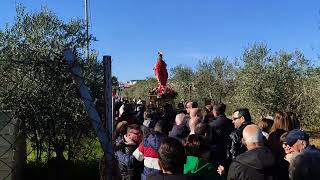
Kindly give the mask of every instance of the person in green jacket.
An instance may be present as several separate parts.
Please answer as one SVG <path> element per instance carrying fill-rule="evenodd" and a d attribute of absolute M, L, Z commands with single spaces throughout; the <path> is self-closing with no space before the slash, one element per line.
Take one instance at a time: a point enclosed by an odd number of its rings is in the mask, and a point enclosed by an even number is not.
<path fill-rule="evenodd" d="M 185 148 L 187 156 L 187 158 L 186 162 L 184 166 L 184 174 L 187 175 L 195 175 L 206 179 L 217 180 L 224 179 L 223 177 L 219 175 L 216 168 L 212 164 L 208 162 L 210 154 L 209 148 L 210 147 L 206 145 L 202 136 L 195 134 L 188 136 L 185 143 Z"/>

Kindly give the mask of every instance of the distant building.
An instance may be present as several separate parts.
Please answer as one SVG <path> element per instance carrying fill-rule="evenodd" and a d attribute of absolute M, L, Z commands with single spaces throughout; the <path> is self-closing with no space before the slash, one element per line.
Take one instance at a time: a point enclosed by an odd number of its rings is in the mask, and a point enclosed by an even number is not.
<path fill-rule="evenodd" d="M 131 80 L 124 82 L 120 82 L 119 84 L 119 88 L 122 89 L 129 88 L 137 83 L 137 82 L 142 81 L 144 80 Z"/>
<path fill-rule="evenodd" d="M 127 81 L 127 84 L 130 86 L 134 85 L 140 80 L 129 80 L 131 81 Z"/>

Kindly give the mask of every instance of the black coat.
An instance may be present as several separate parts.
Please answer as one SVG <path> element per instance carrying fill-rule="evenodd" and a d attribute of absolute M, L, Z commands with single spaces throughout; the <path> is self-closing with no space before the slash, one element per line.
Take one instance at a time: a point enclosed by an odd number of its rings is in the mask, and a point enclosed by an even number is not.
<path fill-rule="evenodd" d="M 258 147 L 260 148 L 253 149 L 241 154 L 235 159 L 233 161 L 230 166 L 227 179 L 230 180 L 272 180 L 276 179 L 275 170 L 275 160 L 273 155 L 270 150 L 266 147 Z"/>
<path fill-rule="evenodd" d="M 242 124 L 239 128 L 233 131 L 230 135 L 231 142 L 229 144 L 228 150 L 229 149 L 228 155 L 228 159 L 233 159 L 237 157 L 238 155 L 243 153 L 246 152 L 247 149 L 244 144 L 243 146 L 242 140 L 242 136 L 243 130 L 247 125 L 253 124 L 251 123 L 245 123 L 247 124 Z"/>
<path fill-rule="evenodd" d="M 232 122 L 233 121 L 229 119 L 224 115 L 220 115 L 213 121 L 209 123 L 210 126 L 212 131 L 211 134 L 211 139 L 215 144 L 219 144 L 224 145 L 225 143 L 225 139 L 228 138 L 229 134 L 233 131 L 234 131 L 234 126 Z"/>
<path fill-rule="evenodd" d="M 276 129 L 275 131 L 270 133 L 267 142 L 267 144 L 271 151 L 274 155 L 276 159 L 283 159 L 285 155 L 285 152 L 282 146 L 282 142 L 281 142 L 280 138 L 286 131 L 282 129 Z"/>
<path fill-rule="evenodd" d="M 179 140 L 180 141 L 181 141 L 189 135 L 190 131 L 188 127 L 187 126 L 187 121 L 185 121 L 185 122 L 179 125 L 175 125 L 173 126 L 171 131 L 170 131 L 168 136 L 171 137 L 172 137 Z"/>
<path fill-rule="evenodd" d="M 221 165 L 220 164 L 226 165 L 227 154 L 228 149 L 227 148 L 231 141 L 230 136 L 229 136 L 232 131 L 234 131 L 234 126 L 231 120 L 229 119 L 224 115 L 220 115 L 213 121 L 209 123 L 210 129 L 210 138 L 211 144 L 215 146 L 215 151 L 211 153 L 213 154 L 213 155 L 211 160 L 213 164 Z"/>
<path fill-rule="evenodd" d="M 116 161 L 116 165 L 118 166 L 117 176 L 119 176 L 119 179 L 138 180 L 140 180 L 140 176 L 143 169 L 143 163 L 136 160 L 132 155 L 134 151 L 138 148 L 138 144 L 132 143 L 127 143 L 123 137 L 124 136 L 116 138 L 116 142 L 114 148 L 114 156 Z"/>

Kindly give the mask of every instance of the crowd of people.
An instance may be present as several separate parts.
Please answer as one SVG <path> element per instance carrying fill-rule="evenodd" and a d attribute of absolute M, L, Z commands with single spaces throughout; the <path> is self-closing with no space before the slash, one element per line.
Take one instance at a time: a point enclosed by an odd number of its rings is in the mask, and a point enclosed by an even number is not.
<path fill-rule="evenodd" d="M 147 104 L 140 99 L 135 101 L 118 100 L 115 105 L 116 113 L 116 125 L 113 139 L 114 145 L 114 157 L 117 171 L 115 176 L 121 179 L 133 180 L 138 179 L 146 180 L 161 179 L 209 179 L 216 180 L 220 179 L 237 180 L 281 180 L 320 179 L 320 150 L 309 143 L 309 135 L 301 129 L 299 121 L 294 113 L 277 111 L 272 115 L 253 122 L 249 110 L 245 108 L 235 109 L 229 119 L 225 114 L 226 105 L 222 103 L 217 103 L 200 108 L 196 102 L 179 103 L 176 108 L 167 103 L 159 109 L 152 104 Z"/>

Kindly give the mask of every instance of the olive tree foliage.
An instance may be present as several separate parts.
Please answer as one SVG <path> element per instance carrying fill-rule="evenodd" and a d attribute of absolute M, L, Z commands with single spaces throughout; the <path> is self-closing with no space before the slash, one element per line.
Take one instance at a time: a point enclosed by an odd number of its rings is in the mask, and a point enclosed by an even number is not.
<path fill-rule="evenodd" d="M 299 113 L 299 116 L 303 119 L 302 124 L 303 126 L 312 131 L 319 131 L 320 121 L 319 116 L 320 118 L 320 72 L 319 70 L 314 68 L 310 68 L 307 73 L 302 85 L 301 90 L 302 91 L 300 95 L 297 99 L 300 105 L 296 107 Z"/>
<path fill-rule="evenodd" d="M 270 59 L 268 56 L 269 51 L 265 45 L 255 44 L 247 49 L 246 48 L 240 60 L 240 67 L 237 68 L 237 76 L 235 81 L 235 85 L 234 94 L 230 98 L 231 103 L 233 107 L 231 108 L 234 109 L 237 107 L 245 107 L 249 108 L 253 114 L 258 113 L 252 111 L 259 110 L 268 111 L 264 107 L 260 102 L 266 103 L 263 101 L 269 98 L 268 92 L 274 91 L 269 87 L 269 83 L 267 83 L 268 79 L 266 75 L 266 67 L 265 67 Z"/>
<path fill-rule="evenodd" d="M 129 88 L 123 90 L 123 96 L 130 98 L 140 98 L 144 100 L 148 100 L 149 98 L 149 92 L 153 90 L 154 88 L 158 87 L 158 82 L 156 78 L 152 77 L 149 77 L 145 79 L 147 80 L 143 80 L 137 81 L 138 82 Z"/>
<path fill-rule="evenodd" d="M 309 65 L 309 62 L 300 51 L 295 51 L 290 53 L 282 51 L 276 52 L 272 54 L 265 44 L 255 44 L 245 50 L 242 57 L 242 63 L 238 69 L 235 85 L 234 94 L 230 96 L 231 104 L 234 108 L 239 106 L 248 107 L 257 120 L 263 116 L 270 115 L 277 111 L 290 111 L 297 114 L 303 125 L 307 125 L 309 122 L 314 120 L 320 109 L 318 104 L 315 103 L 319 102 L 317 97 L 319 94 L 319 81 L 313 67 Z M 313 127 L 308 126 L 309 129 Z"/>
<path fill-rule="evenodd" d="M 200 61 L 195 72 L 194 82 L 194 86 L 195 92 L 197 96 L 197 99 L 207 99 L 211 100 L 215 102 L 220 102 L 224 101 L 227 96 L 233 89 L 233 82 L 235 78 L 234 67 L 226 58 L 216 57 L 209 61 Z"/>
<path fill-rule="evenodd" d="M 116 76 L 112 76 L 112 86 L 115 88 L 119 87 L 119 82 L 117 77 Z"/>
<path fill-rule="evenodd" d="M 170 81 L 171 83 L 172 88 L 176 90 L 178 93 L 178 95 L 177 100 L 180 101 L 191 100 L 195 98 L 193 95 L 194 84 L 193 80 L 195 75 L 194 72 L 191 67 L 180 65 L 171 69 Z"/>
<path fill-rule="evenodd" d="M 86 40 L 84 28 L 84 23 L 80 20 L 72 20 L 67 23 L 59 20 L 57 16 L 47 9 L 34 13 L 26 13 L 24 8 L 20 6 L 17 9 L 17 13 L 14 24 L 8 25 L 0 31 L 0 105 L 2 109 L 12 110 L 15 118 L 21 121 L 21 131 L 29 138 L 36 153 L 37 160 L 41 161 L 41 155 L 44 151 L 48 156 L 48 160 L 52 156 L 52 152 L 55 152 L 57 156 L 63 157 L 63 152 L 68 152 L 68 159 L 74 159 L 81 148 L 84 139 L 94 136 L 89 119 L 78 92 L 77 86 L 73 81 L 70 73 L 62 61 L 62 53 L 67 48 L 77 48 L 77 52 L 76 56 L 81 65 L 84 69 L 85 80 L 89 87 L 94 98 L 97 102 L 102 100 L 102 84 L 103 80 L 102 67 L 101 63 L 97 61 L 95 53 L 92 53 L 90 59 L 84 60 L 82 54 Z M 91 35 L 89 40 L 95 40 Z"/>

